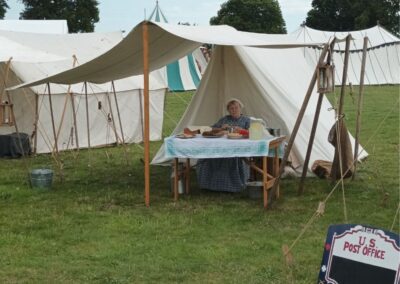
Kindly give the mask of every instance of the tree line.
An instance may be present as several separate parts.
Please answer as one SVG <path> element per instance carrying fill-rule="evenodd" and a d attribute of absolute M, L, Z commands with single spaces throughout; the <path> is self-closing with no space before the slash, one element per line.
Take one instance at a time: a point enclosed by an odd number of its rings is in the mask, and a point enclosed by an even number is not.
<path fill-rule="evenodd" d="M 372 27 L 378 23 L 389 31 L 398 36 L 400 35 L 400 4 L 398 0 L 313 0 L 311 9 L 308 13 L 304 22 L 307 26 L 316 29 L 330 31 L 348 31 L 364 29 Z M 278 34 L 287 32 L 285 23 L 278 0 L 226 0 L 221 6 L 216 16 L 210 18 L 210 25 L 224 24 L 229 25 L 241 31 Z M 98 0 L 18 0 L 24 4 L 24 8 L 20 15 L 20 19 L 66 19 L 70 32 L 93 32 L 95 25 L 99 20 Z M 9 7 L 6 0 L 0 0 L 0 19 L 3 19 Z"/>

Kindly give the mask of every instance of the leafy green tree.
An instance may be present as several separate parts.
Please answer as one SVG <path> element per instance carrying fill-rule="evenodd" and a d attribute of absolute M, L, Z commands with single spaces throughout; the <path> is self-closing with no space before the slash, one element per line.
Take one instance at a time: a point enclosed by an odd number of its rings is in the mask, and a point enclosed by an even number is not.
<path fill-rule="evenodd" d="M 221 7 L 216 16 L 210 19 L 210 24 L 213 25 L 224 24 L 229 25 L 241 31 L 265 33 L 286 33 L 286 25 L 283 19 L 280 7 L 277 0 L 229 0 L 222 4 Z"/>
<path fill-rule="evenodd" d="M 358 30 L 368 28 L 375 26 L 377 22 L 388 30 L 395 34 L 399 35 L 400 11 L 400 7 L 399 0 L 316 0 L 312 0 L 312 8 L 308 13 L 306 20 L 306 25 L 315 29 L 335 31 L 345 31 Z"/>
<path fill-rule="evenodd" d="M 25 7 L 25 8 L 20 15 L 22 19 L 66 19 L 67 21 L 70 32 L 93 32 L 95 23 L 99 21 L 99 17 L 98 0 L 21 0 Z"/>
<path fill-rule="evenodd" d="M 0 0 L 0 19 L 4 19 L 4 18 L 6 11 L 9 7 L 7 4 L 8 3 L 4 0 Z"/>

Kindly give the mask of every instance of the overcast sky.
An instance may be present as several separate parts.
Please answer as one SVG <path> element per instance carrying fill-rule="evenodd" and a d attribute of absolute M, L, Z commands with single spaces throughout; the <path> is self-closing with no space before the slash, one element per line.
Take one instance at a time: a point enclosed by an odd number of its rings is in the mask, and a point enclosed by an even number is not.
<path fill-rule="evenodd" d="M 154 8 L 156 0 L 98 0 L 100 12 L 100 22 L 96 24 L 96 31 L 103 32 L 107 31 L 124 30 L 128 31 L 145 18 L 145 14 L 148 17 Z M 216 15 L 222 3 L 226 2 L 226 0 L 159 0 L 159 5 L 170 23 L 187 22 L 200 25 L 209 25 L 209 19 Z M 297 29 L 301 23 L 305 20 L 307 12 L 311 9 L 311 4 L 312 0 L 277 0 L 280 4 L 283 16 L 286 23 L 287 31 L 291 32 Z M 8 0 L 7 2 L 10 7 L 6 14 L 5 19 L 18 19 L 23 6 L 18 0 Z"/>

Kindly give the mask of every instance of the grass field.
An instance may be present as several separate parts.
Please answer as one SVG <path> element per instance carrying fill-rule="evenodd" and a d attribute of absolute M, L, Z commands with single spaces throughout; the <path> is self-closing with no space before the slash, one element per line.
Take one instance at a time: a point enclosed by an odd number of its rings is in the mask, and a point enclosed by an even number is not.
<path fill-rule="evenodd" d="M 336 190 L 328 201 L 325 214 L 314 221 L 292 250 L 294 261 L 290 266 L 286 265 L 282 252 L 282 244 L 291 245 L 317 208 L 318 202 L 324 199 L 334 186 L 330 182 L 313 178 L 307 179 L 304 196 L 297 196 L 298 179 L 282 180 L 282 198 L 273 204 L 269 210 L 263 211 L 261 201 L 248 199 L 245 194 L 224 194 L 207 192 L 197 189 L 193 172 L 192 195 L 182 197 L 177 203 L 173 202 L 170 191 L 170 168 L 151 166 L 151 208 L 145 208 L 143 200 L 143 180 L 142 149 L 140 145 L 131 145 L 126 148 L 117 147 L 80 151 L 77 157 L 70 153 L 61 153 L 63 182 L 58 172 L 51 191 L 40 191 L 29 189 L 27 181 L 27 170 L 41 166 L 48 166 L 57 169 L 51 155 L 30 156 L 26 166 L 22 160 L 0 160 L 0 283 L 316 283 L 327 229 L 330 224 L 344 223 L 344 206 L 341 189 Z M 399 86 L 366 87 L 362 121 L 361 142 L 370 156 L 358 167 L 359 171 L 355 181 L 345 181 L 348 223 L 369 224 L 399 233 L 399 220 L 394 218 L 399 202 Z M 191 97 L 192 93 L 181 93 L 167 96 L 164 135 L 168 135 L 183 112 Z M 346 116 L 348 129 L 354 133 L 356 97 L 346 96 Z M 150 153 L 155 154 L 162 142 L 153 142 Z"/>

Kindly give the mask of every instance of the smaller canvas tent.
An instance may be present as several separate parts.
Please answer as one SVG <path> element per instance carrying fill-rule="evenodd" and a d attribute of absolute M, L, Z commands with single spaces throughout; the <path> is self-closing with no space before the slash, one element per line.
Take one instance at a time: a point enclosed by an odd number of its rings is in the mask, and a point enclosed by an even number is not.
<path fill-rule="evenodd" d="M 88 147 L 100 146 L 118 142 L 135 143 L 143 141 L 142 101 L 143 79 L 141 75 L 118 80 L 114 82 L 116 97 L 111 83 L 97 84 L 88 84 L 88 116 L 86 112 L 86 100 L 84 84 L 66 85 L 58 85 L 50 84 L 52 99 L 52 110 L 50 105 L 47 85 L 12 91 L 10 92 L 19 131 L 31 135 L 36 152 L 41 153 L 51 152 L 55 149 L 54 143 L 55 139 L 52 127 L 51 111 L 53 111 L 54 120 L 57 136 L 57 149 L 61 150 Z M 2 91 L 4 82 L 10 86 L 33 80 L 56 72 L 60 72 L 73 66 L 76 57 L 76 66 L 108 50 L 123 39 L 120 32 L 103 34 L 97 33 L 57 35 L 25 33 L 0 31 L 0 75 L 2 79 L 0 85 Z M 152 72 L 151 98 L 152 126 L 150 136 L 150 140 L 161 140 L 164 100 L 166 87 L 164 75 L 161 71 Z M 7 134 L 15 131 L 14 126 L 2 125 L 0 129 L 0 134 Z M 3 93 L 1 97 L 1 101 L 7 101 L 8 97 Z M 87 116 L 89 120 L 89 131 L 87 125 Z M 8 69 L 8 60 L 12 58 Z"/>
<path fill-rule="evenodd" d="M 369 85 L 392 84 L 400 84 L 400 39 L 389 32 L 379 25 L 368 29 L 356 31 L 346 32 L 321 31 L 310 28 L 304 25 L 292 33 L 297 39 L 305 41 L 321 41 L 326 42 L 336 36 L 342 39 L 350 33 L 353 39 L 350 48 L 350 54 L 348 70 L 348 82 L 357 85 L 360 83 L 360 74 L 363 45 L 363 38 L 368 36 L 368 43 L 364 84 Z M 341 83 L 345 48 L 344 43 L 340 43 L 335 46 L 333 59 L 336 67 L 335 81 L 339 86 Z M 313 48 L 305 48 L 303 56 L 313 64 L 316 64 L 321 50 Z"/>
<path fill-rule="evenodd" d="M 199 51 L 197 52 L 190 53 L 184 57 L 183 57 L 178 60 L 171 63 L 166 66 L 166 75 L 168 82 L 168 86 L 171 91 L 184 91 L 193 90 L 197 89 L 201 79 L 202 74 L 205 70 L 206 65 L 204 64 L 203 55 L 199 49 L 195 49 Z M 148 19 L 149 21 L 153 20 L 156 22 L 161 22 L 168 23 L 167 19 L 160 7 L 158 1 L 156 1 L 156 5 Z"/>
<path fill-rule="evenodd" d="M 68 34 L 69 30 L 68 29 L 67 20 L 0 20 L 0 30 L 8 31 L 21 32 L 41 33 L 48 34 Z"/>

